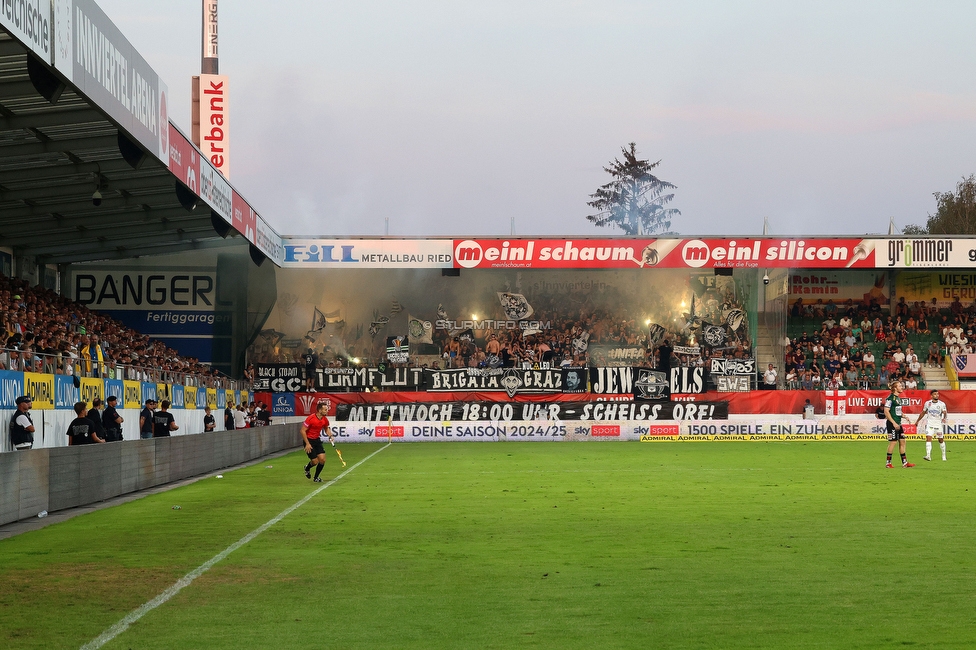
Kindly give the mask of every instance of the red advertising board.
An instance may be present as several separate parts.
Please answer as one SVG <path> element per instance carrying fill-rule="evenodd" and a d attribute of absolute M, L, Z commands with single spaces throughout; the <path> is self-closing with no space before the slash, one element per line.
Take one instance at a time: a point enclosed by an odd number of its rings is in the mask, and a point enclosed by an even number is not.
<path fill-rule="evenodd" d="M 256 215 L 254 211 L 235 189 L 232 199 L 232 220 L 231 225 L 249 241 L 256 244 L 256 239 L 255 235 L 256 231 Z"/>
<path fill-rule="evenodd" d="M 680 426 L 675 424 L 671 424 L 669 425 L 653 425 L 649 426 L 646 435 L 655 436 L 678 436 L 680 433 Z"/>
<path fill-rule="evenodd" d="M 672 239 L 538 239 L 526 238 L 453 240 L 455 268 L 791 268 L 875 268 L 875 241 L 863 239 L 820 238 L 792 239 L 743 237 L 739 238 Z"/>
<path fill-rule="evenodd" d="M 210 204 L 211 208 L 227 221 L 246 239 L 267 254 L 270 248 L 281 249 L 280 237 L 269 227 L 265 229 L 265 238 L 272 240 L 270 247 L 267 242 L 259 243 L 256 226 L 258 215 L 237 191 L 230 186 L 220 175 L 210 171 L 212 165 L 205 160 L 197 147 L 170 122 L 169 127 L 169 154 L 168 169 L 182 182 L 196 194 Z M 229 196 L 229 203 L 226 212 L 218 205 L 208 201 L 201 185 L 201 165 L 204 169 L 204 180 L 215 176 L 222 188 L 229 191 L 217 193 L 221 197 Z M 280 255 L 273 256 L 276 265 L 281 263 Z"/>
<path fill-rule="evenodd" d="M 199 154 L 197 150 L 190 142 L 173 124 L 169 122 L 169 155 L 168 168 L 182 183 L 195 193 L 199 193 Z"/>
<path fill-rule="evenodd" d="M 619 425 L 598 425 L 594 424 L 591 428 L 591 436 L 596 437 L 619 437 L 621 433 Z"/>

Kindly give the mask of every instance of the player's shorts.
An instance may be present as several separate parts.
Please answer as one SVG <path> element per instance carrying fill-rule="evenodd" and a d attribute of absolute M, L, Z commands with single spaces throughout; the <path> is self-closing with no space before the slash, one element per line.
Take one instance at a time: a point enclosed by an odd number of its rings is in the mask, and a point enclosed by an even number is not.
<path fill-rule="evenodd" d="M 890 421 L 886 421 L 886 425 L 887 437 L 888 441 L 893 441 L 907 439 L 904 433 L 904 429 L 900 430 L 895 430 L 894 426 Z"/>
<path fill-rule="evenodd" d="M 943 427 L 941 421 L 936 425 L 934 426 L 926 424 L 925 428 L 924 433 L 926 437 L 944 438 L 944 432 Z"/>
<path fill-rule="evenodd" d="M 314 459 L 318 456 L 324 454 L 325 452 L 322 441 L 321 439 L 309 439 L 309 443 L 311 447 L 311 451 L 307 452 L 308 459 Z"/>

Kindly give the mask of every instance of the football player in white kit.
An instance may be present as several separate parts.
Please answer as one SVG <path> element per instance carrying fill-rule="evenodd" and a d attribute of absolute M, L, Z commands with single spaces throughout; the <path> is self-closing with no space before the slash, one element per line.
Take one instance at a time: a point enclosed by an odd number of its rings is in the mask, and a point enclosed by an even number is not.
<path fill-rule="evenodd" d="M 942 460 L 946 462 L 946 447 L 944 441 L 943 425 L 947 422 L 947 407 L 939 398 L 939 390 L 931 390 L 930 399 L 923 404 L 921 412 L 916 422 L 916 427 L 924 416 L 926 420 L 925 434 L 926 438 L 926 453 L 923 460 L 931 461 L 932 438 L 936 437 L 938 439 L 942 455 Z"/>

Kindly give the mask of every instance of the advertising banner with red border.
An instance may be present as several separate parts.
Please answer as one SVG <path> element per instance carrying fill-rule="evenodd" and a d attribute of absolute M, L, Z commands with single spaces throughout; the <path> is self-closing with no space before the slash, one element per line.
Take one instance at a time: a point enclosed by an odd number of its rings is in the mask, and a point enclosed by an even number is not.
<path fill-rule="evenodd" d="M 526 238 L 454 240 L 454 264 L 456 268 L 514 268 L 518 269 L 593 268 L 797 268 L 824 269 L 875 268 L 875 240 L 835 238 L 807 238 L 801 239 L 730 237 L 694 239 L 538 239 Z"/>

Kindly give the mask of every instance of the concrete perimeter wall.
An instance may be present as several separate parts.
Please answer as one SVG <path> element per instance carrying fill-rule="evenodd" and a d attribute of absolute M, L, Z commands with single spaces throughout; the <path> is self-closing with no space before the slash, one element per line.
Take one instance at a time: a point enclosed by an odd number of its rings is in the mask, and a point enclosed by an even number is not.
<path fill-rule="evenodd" d="M 91 445 L 35 449 L 0 454 L 0 525 L 34 516 L 44 510 L 51 512 L 93 503 L 128 493 L 199 475 L 213 470 L 238 464 L 285 449 L 299 447 L 301 440 L 298 423 L 267 427 Z"/>

